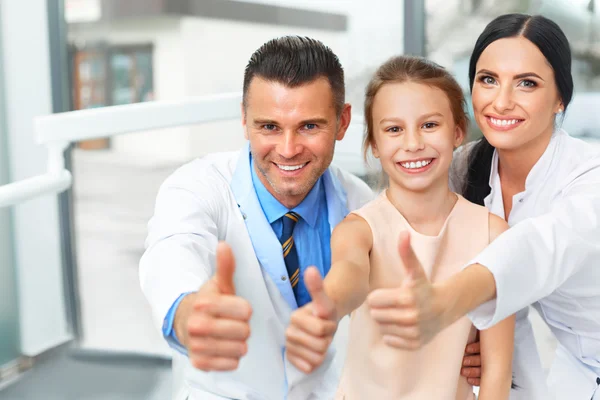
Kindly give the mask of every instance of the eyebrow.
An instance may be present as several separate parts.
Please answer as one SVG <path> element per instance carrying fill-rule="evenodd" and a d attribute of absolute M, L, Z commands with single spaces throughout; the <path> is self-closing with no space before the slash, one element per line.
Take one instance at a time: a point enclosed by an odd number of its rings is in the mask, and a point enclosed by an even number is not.
<path fill-rule="evenodd" d="M 300 121 L 299 125 L 312 124 L 324 124 L 328 123 L 328 119 L 321 117 L 318 117 L 314 118 L 308 119 L 301 121 Z M 276 121 L 269 119 L 256 119 L 252 122 L 256 125 L 265 125 L 270 124 L 274 125 L 278 125 L 280 124 Z"/>
<path fill-rule="evenodd" d="M 544 81 L 544 79 L 539 76 L 539 75 L 532 72 L 528 72 L 519 74 L 513 76 L 513 79 L 521 79 L 530 77 L 534 77 Z M 484 74 L 489 75 L 493 77 L 498 78 L 498 74 L 495 73 L 489 70 L 484 69 L 477 71 L 477 75 L 482 74 Z"/>
<path fill-rule="evenodd" d="M 419 117 L 419 120 L 424 120 L 435 116 L 443 118 L 443 114 L 442 114 L 438 112 L 433 112 Z M 404 122 L 402 119 L 398 118 L 385 118 L 380 121 L 380 125 L 389 122 Z"/>

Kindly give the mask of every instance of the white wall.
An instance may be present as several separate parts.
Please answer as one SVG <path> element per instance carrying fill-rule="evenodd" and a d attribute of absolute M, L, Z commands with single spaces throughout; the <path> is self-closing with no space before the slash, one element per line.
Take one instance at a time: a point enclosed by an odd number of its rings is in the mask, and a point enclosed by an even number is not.
<path fill-rule="evenodd" d="M 2 19 L 1 23 L 4 58 L 6 117 L 11 180 L 16 181 L 44 173 L 46 169 L 46 148 L 34 143 L 33 117 L 52 113 L 46 1 L 1 0 L 0 4 Z M 18 280 L 21 332 L 21 349 L 23 354 L 33 356 L 71 339 L 66 319 L 57 195 L 51 195 L 38 198 L 14 207 L 15 255 L 18 273 Z"/>

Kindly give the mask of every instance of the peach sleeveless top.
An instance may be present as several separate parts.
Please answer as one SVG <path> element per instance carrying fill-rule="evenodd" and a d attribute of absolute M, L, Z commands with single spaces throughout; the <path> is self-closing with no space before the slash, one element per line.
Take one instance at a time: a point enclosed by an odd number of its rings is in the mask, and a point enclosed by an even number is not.
<path fill-rule="evenodd" d="M 473 400 L 474 396 L 472 388 L 460 374 L 465 345 L 475 340 L 476 331 L 467 317 L 462 318 L 436 336 L 431 342 L 417 351 L 404 351 L 384 344 L 378 326 L 370 316 L 366 302 L 353 312 L 350 322 L 349 345 L 336 399 L 353 400 L 399 400 L 421 400 L 425 399 L 446 400 Z M 426 236 L 415 231 L 389 200 L 385 192 L 354 213 L 365 219 L 373 231 L 373 246 L 370 256 L 370 290 L 397 287 L 402 283 L 403 271 L 398 251 L 398 237 L 401 231 L 408 230 L 411 235 L 411 244 L 429 279 L 434 282 L 444 280 L 459 270 L 489 244 L 489 211 L 483 207 L 469 202 L 460 195 L 438 236 Z"/>

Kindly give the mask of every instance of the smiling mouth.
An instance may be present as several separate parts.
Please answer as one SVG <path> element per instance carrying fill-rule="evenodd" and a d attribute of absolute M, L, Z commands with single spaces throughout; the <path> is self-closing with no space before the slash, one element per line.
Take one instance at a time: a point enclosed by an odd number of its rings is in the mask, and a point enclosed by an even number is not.
<path fill-rule="evenodd" d="M 427 166 L 433 161 L 433 157 L 428 159 L 424 159 L 415 161 L 409 161 L 401 162 L 397 163 L 400 164 L 403 168 L 407 169 L 414 170 L 426 167 Z"/>
<path fill-rule="evenodd" d="M 297 171 L 305 167 L 308 163 L 309 162 L 305 162 L 305 163 L 293 165 L 288 165 L 273 163 L 282 171 L 290 172 Z"/>
<path fill-rule="evenodd" d="M 497 118 L 485 115 L 485 117 L 491 127 L 502 130 L 508 130 L 520 125 L 521 123 L 525 121 L 524 119 L 514 118 Z"/>

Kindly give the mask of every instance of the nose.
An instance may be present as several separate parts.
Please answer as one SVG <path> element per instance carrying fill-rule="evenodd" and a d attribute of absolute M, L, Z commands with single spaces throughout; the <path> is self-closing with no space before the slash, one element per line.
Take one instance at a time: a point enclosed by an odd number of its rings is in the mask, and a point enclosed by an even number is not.
<path fill-rule="evenodd" d="M 287 131 L 281 136 L 281 140 L 278 146 L 278 153 L 283 157 L 287 159 L 291 159 L 302 152 L 302 146 L 300 142 L 297 134 L 293 131 Z"/>
<path fill-rule="evenodd" d="M 415 152 L 424 149 L 424 144 L 423 140 L 421 133 L 417 130 L 408 130 L 404 135 L 404 141 L 403 145 L 405 151 L 411 152 Z"/>
<path fill-rule="evenodd" d="M 504 87 L 500 87 L 498 91 L 496 96 L 493 102 L 493 106 L 496 111 L 500 114 L 508 110 L 512 110 L 514 107 L 513 95 L 512 88 L 508 86 Z"/>

